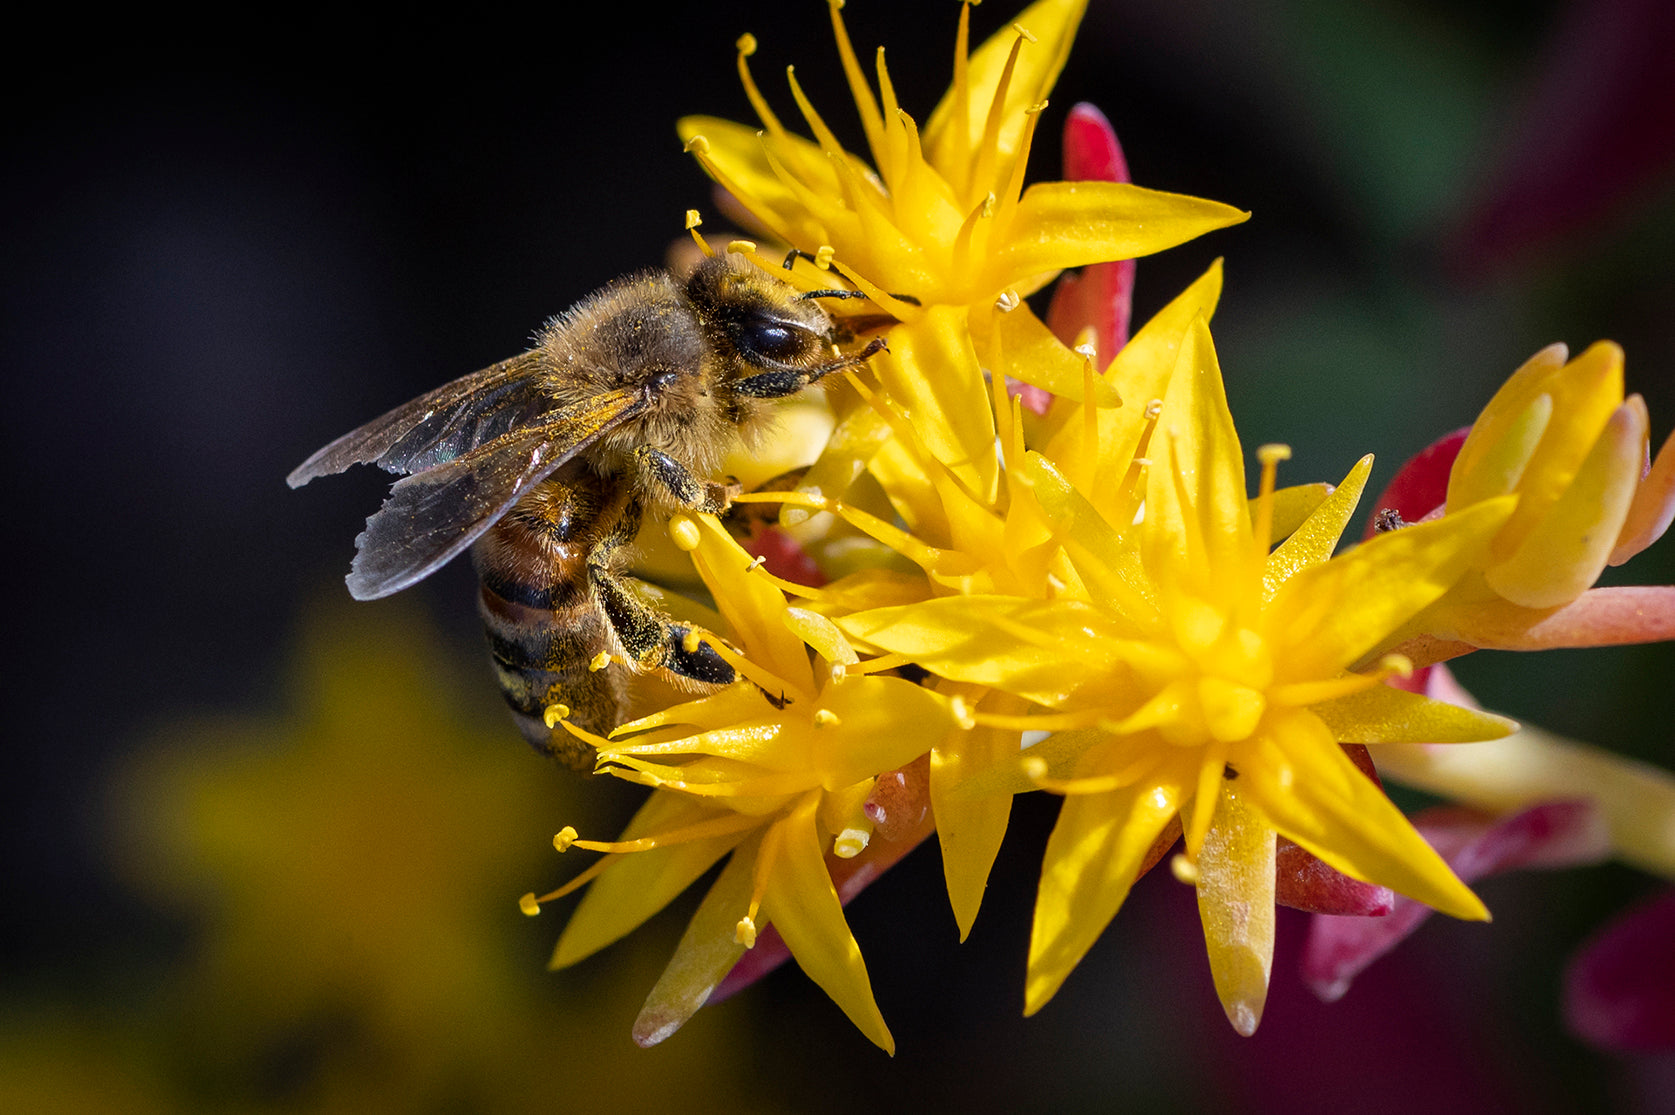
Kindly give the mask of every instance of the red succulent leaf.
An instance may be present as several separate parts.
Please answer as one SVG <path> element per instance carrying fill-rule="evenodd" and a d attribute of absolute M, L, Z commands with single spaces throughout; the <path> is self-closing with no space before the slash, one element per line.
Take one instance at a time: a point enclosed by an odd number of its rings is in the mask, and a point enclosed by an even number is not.
<path fill-rule="evenodd" d="M 1279 837 L 1276 849 L 1276 903 L 1310 913 L 1358 917 L 1383 917 L 1393 909 L 1394 893 L 1389 888 L 1354 879 L 1340 872 L 1288 839 Z M 1366 747 L 1358 744 L 1339 744 L 1361 772 L 1378 785 L 1382 785 Z"/>
<path fill-rule="evenodd" d="M 1571 1030 L 1583 1039 L 1604 1047 L 1631 1050 L 1675 1050 L 1675 889 L 1669 889 L 1653 899 L 1613 919 L 1577 952 L 1566 972 L 1564 984 L 1564 1015 Z"/>
<path fill-rule="evenodd" d="M 744 549 L 754 557 L 762 558 L 764 568 L 773 575 L 796 584 L 819 588 L 827 583 L 827 577 L 814 561 L 790 535 L 777 527 L 769 527 L 742 542 Z"/>
<path fill-rule="evenodd" d="M 1082 330 L 1091 327 L 1095 335 L 1096 367 L 1103 369 L 1128 340 L 1136 262 L 1131 259 L 1086 266 L 1078 274 L 1061 275 L 1047 314 L 1047 325 L 1065 345 L 1075 345 Z M 1073 106 L 1066 120 L 1063 138 L 1064 179 L 1068 181 L 1105 181 L 1126 183 L 1132 181 L 1120 144 L 1108 120 L 1094 105 L 1083 103 Z"/>
<path fill-rule="evenodd" d="M 1405 522 L 1419 522 L 1445 502 L 1448 481 L 1454 461 L 1471 427 L 1465 427 L 1443 436 L 1405 462 L 1374 503 L 1364 536 L 1370 538 L 1375 532 L 1375 524 L 1383 512 L 1394 509 Z"/>
<path fill-rule="evenodd" d="M 1523 867 L 1558 867 L 1597 862 L 1609 855 L 1609 839 L 1603 819 L 1591 801 L 1546 801 L 1502 818 L 1455 806 L 1436 807 L 1413 817 L 1413 824 L 1463 881 L 1468 883 L 1492 874 Z M 1302 963 L 1304 981 L 1320 998 L 1329 1001 L 1342 997 L 1357 974 L 1412 933 L 1433 912 L 1429 906 L 1398 894 L 1390 915 L 1380 918 L 1346 918 L 1322 915 L 1312 919 Z"/>

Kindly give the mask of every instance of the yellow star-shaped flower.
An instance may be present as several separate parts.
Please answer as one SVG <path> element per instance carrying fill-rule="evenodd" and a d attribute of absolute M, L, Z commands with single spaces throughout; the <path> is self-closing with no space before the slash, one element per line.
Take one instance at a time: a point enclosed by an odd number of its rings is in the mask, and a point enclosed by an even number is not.
<path fill-rule="evenodd" d="M 1394 532 L 1330 558 L 1371 467 L 1367 459 L 1270 555 L 1277 452 L 1265 452 L 1262 489 L 1253 514 L 1246 497 L 1243 462 L 1207 328 L 1200 318 L 1189 330 L 1161 401 L 1142 473 L 1139 521 L 1106 519 L 1075 490 L 1063 496 L 1083 528 L 1071 549 L 1090 600 L 990 596 L 948 597 L 841 617 L 838 625 L 863 643 L 907 657 L 943 677 L 1015 694 L 1051 712 L 1009 719 L 976 715 L 975 723 L 1058 731 L 1025 755 L 1031 782 L 1067 795 L 1044 864 L 1031 948 L 1026 1011 L 1044 1006 L 1121 905 L 1153 844 L 1179 813 L 1185 821 L 1186 853 L 1178 872 L 1196 884 L 1217 990 L 1236 1029 L 1252 1033 L 1261 1014 L 1272 951 L 1275 835 L 1284 835 L 1348 875 L 1390 886 L 1460 917 L 1487 917 L 1482 905 L 1339 746 L 1340 742 L 1483 739 L 1506 734 L 1506 722 L 1380 686 L 1397 662 L 1365 674 L 1351 671 L 1385 635 L 1443 594 L 1476 559 L 1513 510 L 1512 498 L 1494 499 L 1449 520 Z"/>
<path fill-rule="evenodd" d="M 1037 0 L 1012 27 L 967 56 L 968 11 L 962 8 L 954 83 L 921 129 L 899 106 L 880 50 L 876 96 L 850 43 L 836 0 L 830 2 L 842 62 L 866 133 L 872 165 L 843 147 L 790 74 L 792 92 L 815 141 L 789 132 L 758 91 L 744 60 L 757 49 L 753 36 L 740 39 L 739 71 L 763 128 L 693 116 L 679 122 L 680 135 L 708 173 L 773 236 L 840 274 L 900 323 L 890 331 L 891 352 L 872 364 L 889 395 L 913 416 L 929 449 L 980 499 L 994 499 L 998 481 L 993 422 L 983 385 L 984 371 L 1016 377 L 1057 394 L 1079 399 L 1083 384 L 1080 360 L 1062 347 L 1021 300 L 1065 268 L 1150 254 L 1249 216 L 1226 205 L 1109 182 L 1043 183 L 1024 189 L 1024 172 L 1037 116 L 1061 69 L 1085 8 L 1085 0 Z M 886 433 L 863 407 L 847 437 L 840 438 L 808 480 L 812 486 L 839 495 Z M 805 276 L 810 287 L 832 284 Z"/>

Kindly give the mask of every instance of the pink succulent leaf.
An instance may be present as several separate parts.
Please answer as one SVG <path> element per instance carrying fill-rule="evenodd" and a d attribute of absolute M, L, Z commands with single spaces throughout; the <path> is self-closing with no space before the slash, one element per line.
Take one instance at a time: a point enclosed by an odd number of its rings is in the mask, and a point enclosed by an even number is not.
<path fill-rule="evenodd" d="M 1024 383 L 1009 376 L 1007 380 L 1008 395 L 1021 398 L 1024 406 L 1037 415 L 1045 415 L 1050 408 L 1054 396 L 1048 391 L 1042 388 Z"/>
<path fill-rule="evenodd" d="M 1566 972 L 1564 984 L 1564 1015 L 1570 1029 L 1582 1039 L 1604 1047 L 1627 1050 L 1675 1050 L 1675 887 L 1613 919 L 1577 952 Z"/>
<path fill-rule="evenodd" d="M 1133 259 L 1090 265 L 1076 274 L 1061 275 L 1047 314 L 1047 325 L 1066 345 L 1075 345 L 1083 329 L 1091 327 L 1095 336 L 1096 366 L 1103 369 L 1128 340 L 1136 264 Z M 1063 138 L 1064 180 L 1069 181 L 1104 181 L 1126 183 L 1132 180 L 1122 150 L 1113 128 L 1098 107 L 1082 102 L 1072 108 L 1066 120 Z"/>
<path fill-rule="evenodd" d="M 1413 818 L 1414 825 L 1462 880 L 1469 883 L 1486 876 L 1523 867 L 1559 867 L 1598 862 L 1609 854 L 1609 836 L 1602 816 L 1590 801 L 1547 801 L 1499 819 L 1453 805 L 1426 810 Z M 1428 905 L 1397 895 L 1392 912 L 1384 918 L 1346 918 L 1320 914 L 1312 919 L 1302 963 L 1304 981 L 1322 1000 L 1333 1001 L 1345 994 L 1356 975 L 1411 934 L 1433 912 Z"/>
<path fill-rule="evenodd" d="M 1374 503 L 1364 536 L 1371 538 L 1379 513 L 1394 509 L 1406 523 L 1419 522 L 1445 502 L 1449 477 L 1455 460 L 1471 427 L 1464 427 L 1440 438 L 1405 462 Z"/>
<path fill-rule="evenodd" d="M 1616 586 L 1589 589 L 1569 604 L 1547 613 L 1505 605 L 1474 620 L 1473 643 L 1482 648 L 1521 651 L 1634 644 L 1675 639 L 1675 586 Z"/>
<path fill-rule="evenodd" d="M 824 860 L 841 903 L 845 905 L 935 831 L 934 818 L 929 808 L 929 755 L 908 766 L 879 776 L 875 789 L 863 807 L 875 825 L 873 837 L 863 851 L 847 860 L 828 853 Z M 753 947 L 747 950 L 707 1000 L 715 1004 L 746 988 L 774 971 L 792 955 L 771 923 L 759 933 Z"/>

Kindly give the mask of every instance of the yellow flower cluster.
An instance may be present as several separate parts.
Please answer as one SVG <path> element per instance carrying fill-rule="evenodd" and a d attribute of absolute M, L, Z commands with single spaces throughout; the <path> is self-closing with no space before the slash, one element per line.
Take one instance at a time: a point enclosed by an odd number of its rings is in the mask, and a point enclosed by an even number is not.
<path fill-rule="evenodd" d="M 858 289 L 890 345 L 838 394 L 836 430 L 797 491 L 742 497 L 782 505 L 785 523 L 820 517 L 869 542 L 868 559 L 817 589 L 776 579 L 710 517 L 677 517 L 670 530 L 715 598 L 737 683 L 592 738 L 603 771 L 654 788 L 620 841 L 583 841 L 567 828 L 557 844 L 610 853 L 560 893 L 591 884 L 558 944 L 554 966 L 570 965 L 631 931 L 719 861 L 726 861 L 635 1026 L 643 1044 L 664 1038 L 701 1006 L 770 925 L 779 942 L 873 1042 L 893 1050 L 841 901 L 934 823 L 961 935 L 970 929 L 1016 793 L 1045 789 L 1065 798 L 1043 862 L 1028 962 L 1026 1012 L 1046 1004 L 1115 914 L 1136 879 L 1183 834 L 1173 873 L 1196 888 L 1215 987 L 1236 1030 L 1253 1033 L 1263 1011 L 1273 947 L 1277 841 L 1289 840 L 1346 876 L 1386 886 L 1464 919 L 1489 915 L 1343 746 L 1484 740 L 1511 732 L 1510 721 L 1385 686 L 1386 678 L 1475 645 L 1506 645 L 1585 600 L 1599 570 L 1661 534 L 1675 505 L 1675 453 L 1667 445 L 1645 479 L 1646 408 L 1622 396 L 1620 351 L 1599 345 L 1569 365 L 1552 349 L 1537 356 L 1491 404 L 1461 451 L 1443 511 L 1335 554 L 1371 468 L 1365 458 L 1336 486 L 1276 487 L 1284 446 L 1263 446 L 1252 498 L 1209 327 L 1221 289 L 1219 264 L 1158 313 L 1101 369 L 1091 347 L 1061 344 L 1023 301 L 1063 269 L 1132 258 L 1246 219 L 1225 205 L 1109 182 L 1023 183 L 1032 134 L 1083 14 L 1084 0 L 1038 0 L 1009 29 L 971 52 L 962 8 L 953 86 L 922 127 L 897 104 L 881 50 L 873 89 L 832 2 L 832 25 L 871 156 L 846 151 L 793 79 L 790 88 L 813 139 L 798 137 L 768 108 L 747 67 L 756 42 L 740 40 L 738 66 L 761 128 L 701 117 L 679 123 L 688 150 L 770 237 L 798 253 L 802 281 Z M 1048 413 L 1026 416 L 1010 380 L 1051 393 Z M 1661 597 L 1636 637 L 1665 637 L 1675 605 Z M 929 812 L 900 786 L 927 755 Z"/>

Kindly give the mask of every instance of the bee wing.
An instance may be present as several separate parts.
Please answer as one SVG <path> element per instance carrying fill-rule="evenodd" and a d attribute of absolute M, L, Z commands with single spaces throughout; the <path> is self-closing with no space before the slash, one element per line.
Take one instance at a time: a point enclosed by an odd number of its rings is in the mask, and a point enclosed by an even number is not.
<path fill-rule="evenodd" d="M 520 427 L 543 421 L 543 416 L 552 410 L 552 401 L 539 389 L 538 376 L 542 369 L 540 351 L 532 350 L 451 382 L 398 407 L 320 449 L 286 477 L 290 487 L 297 488 L 317 477 L 341 472 L 355 464 L 374 463 L 388 471 L 403 474 L 416 473 L 450 462 Z"/>
<path fill-rule="evenodd" d="M 455 459 L 402 478 L 356 540 L 357 552 L 347 582 L 352 596 L 363 601 L 383 597 L 416 583 L 462 552 L 512 508 L 518 499 L 599 437 L 645 409 L 644 396 L 633 390 L 617 390 L 582 401 L 555 413 L 552 420 L 538 426 L 511 430 Z"/>

